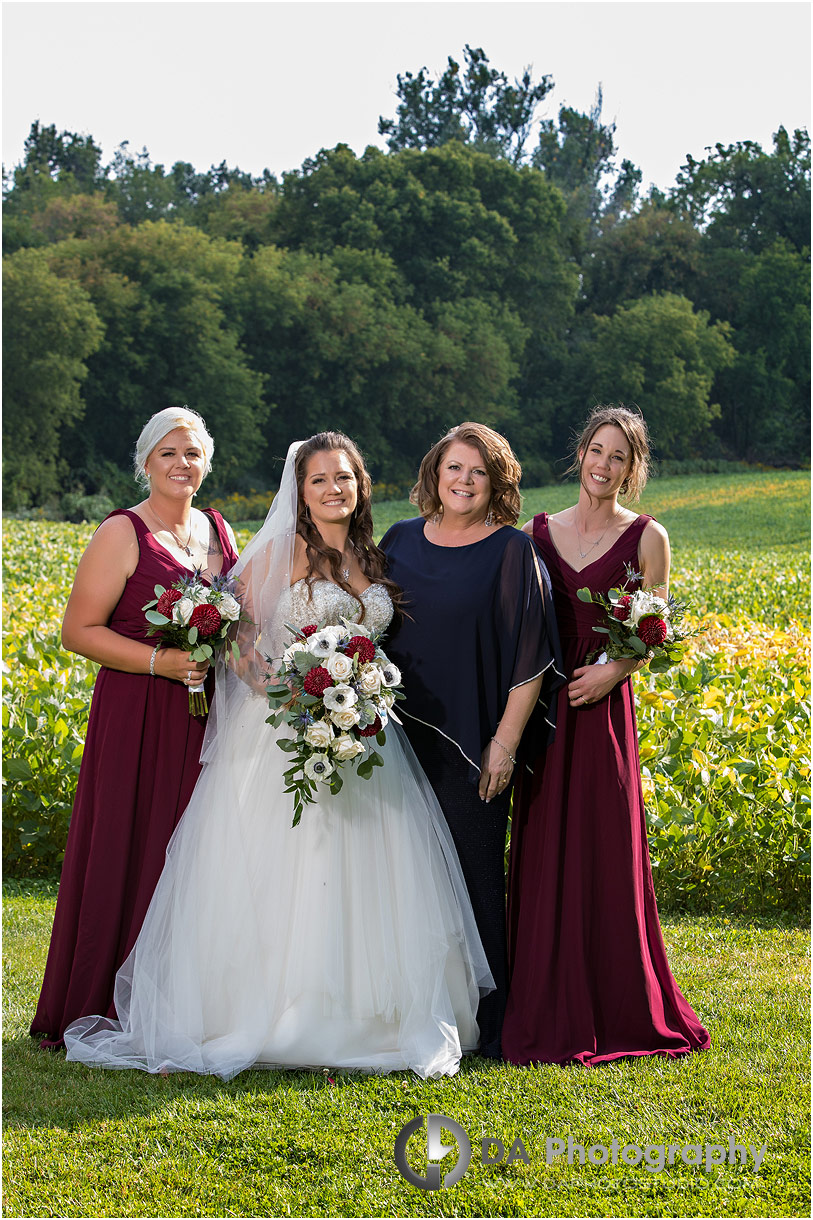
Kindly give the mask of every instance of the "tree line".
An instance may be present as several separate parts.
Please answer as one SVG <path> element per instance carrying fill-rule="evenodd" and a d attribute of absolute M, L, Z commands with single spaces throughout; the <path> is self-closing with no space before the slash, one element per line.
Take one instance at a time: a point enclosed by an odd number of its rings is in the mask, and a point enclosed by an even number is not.
<path fill-rule="evenodd" d="M 553 80 L 506 79 L 479 49 L 466 48 L 463 65 L 452 60 L 437 82 L 424 70 L 399 76 L 397 116 L 378 120 L 389 147 L 355 155 L 345 144 L 318 153 L 279 181 L 266 170 L 259 178 L 222 164 L 203 173 L 180 161 L 168 170 L 122 143 L 108 166 L 92 137 L 33 123 L 19 164 L 4 177 L 4 470 L 6 507 L 36 506 L 68 489 L 126 495 L 133 440 L 148 416 L 166 405 L 186 403 L 203 413 L 216 440 L 213 489 L 241 491 L 273 484 L 290 439 L 330 426 L 344 429 L 362 444 L 375 479 L 408 485 L 422 455 L 448 426 L 471 417 L 504 431 L 523 462 L 527 486 L 547 482 L 585 411 L 596 401 L 638 403 L 648 420 L 660 459 L 737 460 L 799 465 L 809 454 L 810 141 L 807 131 L 776 131 L 770 151 L 751 141 L 710 148 L 702 161 L 688 157 L 671 190 L 641 192 L 641 171 L 618 156 L 614 125 L 602 122 L 600 90 L 588 114 L 561 107 L 556 120 L 535 118 Z"/>

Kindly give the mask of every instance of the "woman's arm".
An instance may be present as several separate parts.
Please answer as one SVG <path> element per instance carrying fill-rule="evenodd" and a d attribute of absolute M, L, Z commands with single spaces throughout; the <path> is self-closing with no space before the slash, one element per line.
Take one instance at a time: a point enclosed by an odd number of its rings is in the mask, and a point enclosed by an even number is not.
<path fill-rule="evenodd" d="M 666 600 L 668 591 L 671 554 L 668 533 L 661 524 L 653 520 L 648 523 L 643 532 L 639 544 L 639 560 L 641 569 L 643 587 Z"/>
<path fill-rule="evenodd" d="M 542 675 L 513 689 L 509 694 L 504 711 L 494 735 L 482 754 L 480 779 L 478 791 L 481 798 L 487 802 L 501 793 L 510 782 L 514 767 L 511 755 L 515 757 L 524 728 L 539 697 L 543 679 Z"/>
<path fill-rule="evenodd" d="M 132 673 L 149 674 L 154 645 L 128 639 L 108 627 L 108 622 L 123 593 L 127 581 L 137 566 L 139 555 L 138 541 L 133 526 L 126 517 L 114 517 L 101 525 L 93 536 L 79 563 L 62 624 L 62 645 L 69 651 L 82 655 L 111 669 Z M 161 648 L 155 657 L 154 672 L 166 678 L 185 681 L 187 672 L 193 672 L 198 677 L 206 672 L 209 664 L 192 662 L 188 653 L 175 648 Z"/>

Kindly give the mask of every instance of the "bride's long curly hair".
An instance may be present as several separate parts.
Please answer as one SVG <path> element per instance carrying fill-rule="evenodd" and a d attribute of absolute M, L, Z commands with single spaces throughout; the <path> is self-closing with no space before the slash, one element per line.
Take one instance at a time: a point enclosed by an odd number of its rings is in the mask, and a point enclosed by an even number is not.
<path fill-rule="evenodd" d="M 337 549 L 327 546 L 313 522 L 303 497 L 303 489 L 308 461 L 315 453 L 341 451 L 347 455 L 357 482 L 357 504 L 350 522 L 349 537 L 362 571 L 370 582 L 384 585 L 390 594 L 396 613 L 400 612 L 403 599 L 402 590 L 386 576 L 386 555 L 373 541 L 373 523 L 371 507 L 371 479 L 359 449 L 351 439 L 341 432 L 325 431 L 314 435 L 302 443 L 296 454 L 295 471 L 298 495 L 297 532 L 305 541 L 308 570 L 305 578 L 311 591 L 313 579 L 319 579 L 329 571 L 331 579 L 360 603 L 363 622 L 365 606 L 342 576 L 341 568 L 342 556 Z"/>

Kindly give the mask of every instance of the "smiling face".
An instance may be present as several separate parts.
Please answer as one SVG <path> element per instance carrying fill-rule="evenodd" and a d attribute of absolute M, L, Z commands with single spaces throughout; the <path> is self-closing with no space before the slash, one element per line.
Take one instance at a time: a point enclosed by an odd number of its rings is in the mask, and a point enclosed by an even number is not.
<path fill-rule="evenodd" d="M 195 434 L 185 428 L 176 428 L 165 436 L 149 455 L 145 462 L 145 470 L 150 480 L 151 493 L 167 496 L 177 500 L 190 499 L 200 486 L 204 476 L 206 460 L 203 448 Z"/>
<path fill-rule="evenodd" d="M 491 501 L 492 485 L 483 459 L 477 447 L 454 440 L 443 453 L 437 471 L 438 495 L 445 517 L 469 524 L 485 519 Z"/>
<path fill-rule="evenodd" d="M 350 519 L 357 505 L 358 495 L 358 485 L 352 464 L 347 453 L 342 450 L 316 451 L 307 460 L 301 490 L 301 499 L 307 507 L 314 525 L 319 529 L 320 525 L 339 523 Z"/>
<path fill-rule="evenodd" d="M 579 452 L 582 484 L 591 496 L 602 499 L 616 498 L 631 468 L 631 453 L 630 446 L 622 430 L 614 425 L 603 425 L 594 433 L 585 449 Z"/>

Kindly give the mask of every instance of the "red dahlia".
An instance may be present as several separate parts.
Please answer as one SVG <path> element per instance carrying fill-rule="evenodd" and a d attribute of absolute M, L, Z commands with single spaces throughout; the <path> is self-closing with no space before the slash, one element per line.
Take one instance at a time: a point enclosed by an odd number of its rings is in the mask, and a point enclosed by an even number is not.
<path fill-rule="evenodd" d="M 357 730 L 358 736 L 363 737 L 372 737 L 382 730 L 382 723 L 380 717 L 377 715 L 374 722 L 366 728 Z"/>
<path fill-rule="evenodd" d="M 632 599 L 630 595 L 625 595 L 618 600 L 613 609 L 612 615 L 616 620 L 624 621 L 629 617 L 629 609 Z"/>
<path fill-rule="evenodd" d="M 322 696 L 325 690 L 334 685 L 332 677 L 324 667 L 319 666 L 313 668 L 305 675 L 303 685 L 305 690 L 309 695 L 318 696 Z"/>
<path fill-rule="evenodd" d="M 171 618 L 173 605 L 184 596 L 181 591 L 175 588 L 169 588 L 160 596 L 157 602 L 156 607 L 157 612 Z"/>
<path fill-rule="evenodd" d="M 222 619 L 218 610 L 210 604 L 202 604 L 195 607 L 190 618 L 189 626 L 197 628 L 200 637 L 205 638 L 214 634 L 219 630 L 222 624 Z"/>
<path fill-rule="evenodd" d="M 309 637 L 314 634 L 317 630 L 317 626 L 313 624 L 301 627 L 301 632 L 305 637 Z"/>
<path fill-rule="evenodd" d="M 638 624 L 637 635 L 649 647 L 660 646 L 667 637 L 667 626 L 663 619 L 656 616 L 647 616 Z"/>
<path fill-rule="evenodd" d="M 365 664 L 373 660 L 375 653 L 375 646 L 368 637 L 359 635 L 351 638 L 345 647 L 345 652 L 349 657 L 357 656 L 360 664 Z"/>

